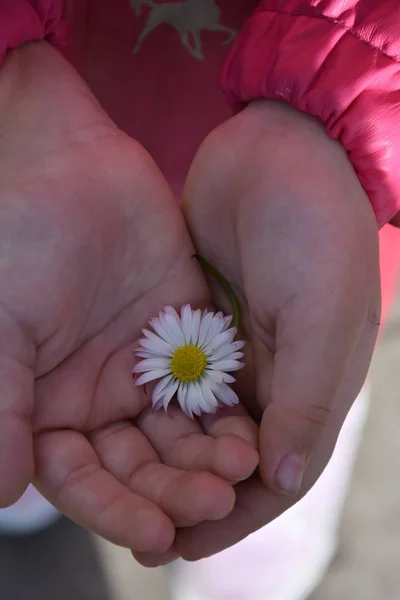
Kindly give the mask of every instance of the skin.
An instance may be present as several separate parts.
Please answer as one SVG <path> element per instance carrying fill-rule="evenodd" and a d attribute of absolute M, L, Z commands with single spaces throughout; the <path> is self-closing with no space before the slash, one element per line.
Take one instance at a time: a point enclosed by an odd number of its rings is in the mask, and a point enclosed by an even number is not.
<path fill-rule="evenodd" d="M 176 410 L 168 416 L 150 411 L 150 398 L 134 383 L 131 373 L 134 362 L 133 352 L 142 327 L 167 304 L 205 306 L 211 301 L 201 270 L 191 257 L 194 251 L 182 216 L 166 182 L 144 149 L 117 129 L 67 62 L 46 43 L 31 43 L 9 53 L 0 74 L 0 507 L 6 507 L 20 496 L 31 479 L 51 502 L 75 521 L 110 540 L 138 552 L 165 552 L 173 544 L 176 528 L 222 518 L 231 511 L 236 497 L 233 484 L 251 475 L 258 462 L 257 427 L 243 407 L 202 421 L 188 421 Z"/>
<path fill-rule="evenodd" d="M 237 381 L 242 408 L 190 422 L 177 410 L 170 416 L 149 411 L 150 400 L 132 381 L 133 351 L 142 326 L 166 304 L 214 305 L 228 311 L 226 300 L 211 280 L 209 289 L 191 256 L 193 249 L 184 221 L 166 183 L 145 150 L 119 131 L 110 121 L 79 78 L 56 52 L 43 43 L 28 45 L 10 53 L 0 73 L 0 383 L 0 507 L 12 503 L 33 477 L 40 490 L 71 518 L 111 540 L 132 549 L 138 560 L 149 567 L 170 562 L 179 554 L 192 561 L 230 546 L 282 513 L 311 487 L 328 461 L 344 419 L 365 378 L 377 334 L 380 306 L 377 227 L 371 207 L 341 146 L 328 139 L 320 123 L 278 102 L 257 102 L 215 130 L 198 151 L 186 184 L 184 212 L 197 251 L 230 280 L 241 303 L 247 365 Z M 305 473 L 297 468 L 295 486 L 283 494 L 281 464 L 292 454 L 304 459 Z M 249 480 L 258 462 L 257 445 L 260 449 L 260 468 Z"/>
<path fill-rule="evenodd" d="M 243 324 L 241 335 L 246 339 L 246 369 L 240 373 L 237 389 L 242 402 L 260 425 L 260 468 L 256 475 L 236 487 L 236 507 L 225 519 L 179 530 L 173 550 L 163 556 L 151 554 L 138 558 L 147 566 L 164 564 L 179 555 L 188 560 L 197 560 L 231 546 L 278 516 L 305 494 L 318 478 L 329 460 L 345 417 L 364 383 L 378 332 L 380 313 L 380 287 L 377 226 L 370 204 L 342 147 L 327 137 L 322 124 L 282 103 L 264 101 L 251 104 L 248 108 L 216 129 L 204 142 L 194 161 L 186 185 L 184 211 L 197 251 L 227 277 L 240 300 Z M 304 459 L 305 475 L 297 468 L 295 485 L 288 494 L 283 491 L 281 466 L 292 453 Z M 225 299 L 210 280 L 214 305 L 226 307 Z"/>

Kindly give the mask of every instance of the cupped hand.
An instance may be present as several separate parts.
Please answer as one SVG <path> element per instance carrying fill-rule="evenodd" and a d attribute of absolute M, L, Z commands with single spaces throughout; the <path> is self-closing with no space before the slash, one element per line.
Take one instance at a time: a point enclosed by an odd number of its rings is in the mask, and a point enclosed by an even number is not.
<path fill-rule="evenodd" d="M 377 226 L 370 204 L 342 147 L 325 134 L 322 124 L 282 103 L 265 101 L 253 104 L 213 132 L 201 147 L 192 167 L 186 187 L 184 210 L 197 251 L 230 281 L 240 301 L 242 309 L 242 332 L 247 341 L 247 367 L 241 374 L 237 390 L 242 401 L 260 425 L 260 474 L 238 485 L 236 508 L 223 520 L 180 531 L 175 548 L 186 559 L 198 559 L 231 545 L 278 516 L 308 491 L 328 462 L 344 419 L 365 380 L 377 334 L 380 315 L 380 287 Z M 225 307 L 225 300 L 215 286 L 213 300 L 218 307 Z"/>
<path fill-rule="evenodd" d="M 166 552 L 173 542 L 176 527 L 222 518 L 231 511 L 235 497 L 232 483 L 247 477 L 257 465 L 256 427 L 243 409 L 211 420 L 189 421 L 176 409 L 171 416 L 150 411 L 150 398 L 133 383 L 134 345 L 148 319 L 168 304 L 178 307 L 187 301 L 198 307 L 209 303 L 209 294 L 200 270 L 191 258 L 193 250 L 181 213 L 158 169 L 142 147 L 119 131 L 104 113 L 80 78 L 59 54 L 44 43 L 31 43 L 10 53 L 0 74 L 0 507 L 17 499 L 32 478 L 46 497 L 71 518 L 116 543 L 138 551 Z"/>

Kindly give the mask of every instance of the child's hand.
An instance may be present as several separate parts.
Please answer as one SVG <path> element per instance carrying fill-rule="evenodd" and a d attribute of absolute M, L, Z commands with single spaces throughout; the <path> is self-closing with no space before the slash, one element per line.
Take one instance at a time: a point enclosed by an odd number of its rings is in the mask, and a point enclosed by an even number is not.
<path fill-rule="evenodd" d="M 185 558 L 200 558 L 232 544 L 278 515 L 309 489 L 328 461 L 344 419 L 366 377 L 378 329 L 380 310 L 380 289 L 377 228 L 372 210 L 345 153 L 338 143 L 329 140 L 319 122 L 281 103 L 261 102 L 252 105 L 212 133 L 197 155 L 187 183 L 185 203 L 186 216 L 197 251 L 231 281 L 242 303 L 244 336 L 249 340 L 247 361 L 252 367 L 244 371 L 238 390 L 241 398 L 251 413 L 261 419 L 260 446 L 260 474 L 266 490 L 257 479 L 238 485 L 238 506 L 225 520 L 182 532 L 176 543 Z M 226 306 L 216 286 L 214 300 L 217 306 Z M 303 466 L 306 473 L 302 482 Z"/>
<path fill-rule="evenodd" d="M 151 415 L 149 398 L 133 384 L 132 372 L 135 342 L 143 326 L 166 304 L 206 304 L 210 298 L 200 270 L 191 258 L 193 250 L 180 212 L 165 181 L 145 151 L 110 122 L 79 78 L 61 57 L 46 44 L 32 44 L 11 53 L 0 74 L 0 507 L 16 500 L 35 473 L 38 486 L 51 501 L 74 520 L 117 543 L 142 551 L 166 551 L 174 539 L 175 527 L 223 517 L 231 510 L 235 496 L 231 482 L 250 476 L 257 463 L 255 424 L 243 412 L 230 419 L 225 412 L 206 429 L 180 415 L 170 419 L 161 412 Z"/>

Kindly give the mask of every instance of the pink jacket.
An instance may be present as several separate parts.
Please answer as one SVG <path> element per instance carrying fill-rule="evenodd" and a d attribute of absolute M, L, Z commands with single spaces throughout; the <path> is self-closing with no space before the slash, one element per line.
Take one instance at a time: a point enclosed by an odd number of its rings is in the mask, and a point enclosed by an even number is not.
<path fill-rule="evenodd" d="M 301 110 L 319 116 L 325 123 L 328 134 L 342 143 L 372 204 L 380 227 L 391 220 L 400 210 L 400 0 L 224 0 L 0 0 L 0 65 L 7 50 L 29 40 L 46 40 L 67 53 L 117 124 L 147 147 L 179 195 L 190 162 L 200 142 L 211 129 L 229 116 L 226 100 L 238 108 L 255 98 L 272 98 L 285 100 Z M 220 71 L 225 100 L 219 90 Z M 394 246 L 392 242 L 391 253 L 393 263 Z"/>

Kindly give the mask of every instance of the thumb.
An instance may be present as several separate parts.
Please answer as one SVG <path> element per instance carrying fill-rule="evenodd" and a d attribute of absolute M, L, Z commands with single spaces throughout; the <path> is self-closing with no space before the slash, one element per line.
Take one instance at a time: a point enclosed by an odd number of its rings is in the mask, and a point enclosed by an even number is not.
<path fill-rule="evenodd" d="M 377 327 L 371 325 L 366 315 L 361 325 L 359 320 L 356 327 L 342 321 L 339 325 L 326 315 L 320 322 L 306 317 L 300 320 L 300 325 L 296 327 L 293 321 L 288 319 L 285 326 L 278 327 L 277 345 L 270 376 L 269 396 L 262 419 L 260 433 L 260 473 L 265 484 L 275 492 L 296 495 L 301 491 L 304 475 L 311 460 L 313 464 L 322 462 L 316 455 L 317 445 L 320 449 L 321 436 L 332 437 L 331 428 L 335 427 L 334 440 L 338 437 L 343 420 L 360 390 L 366 377 L 376 338 Z M 327 454 L 323 459 L 326 467 Z M 342 419 L 336 418 L 339 413 Z"/>
<path fill-rule="evenodd" d="M 20 363 L 14 358 L 6 354 L 2 353 L 0 348 L 0 508 L 5 508 L 17 500 L 22 494 L 34 476 L 34 464 L 31 419 L 31 415 L 33 408 L 33 390 L 34 376 L 32 370 L 27 366 Z"/>

